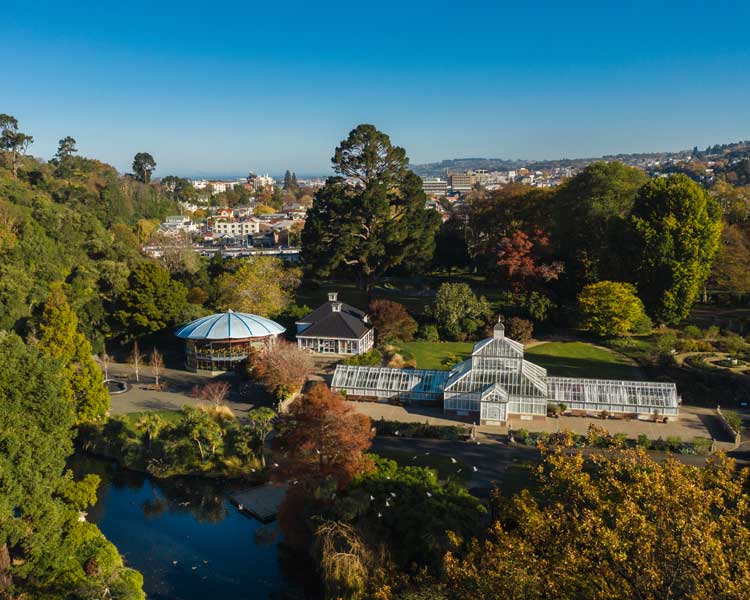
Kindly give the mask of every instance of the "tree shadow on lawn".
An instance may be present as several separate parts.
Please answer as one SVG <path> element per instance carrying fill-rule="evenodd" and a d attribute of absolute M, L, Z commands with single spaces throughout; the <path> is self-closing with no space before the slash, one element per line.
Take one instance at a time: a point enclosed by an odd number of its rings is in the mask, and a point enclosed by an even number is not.
<path fill-rule="evenodd" d="M 645 379 L 637 366 L 620 363 L 609 362 L 588 358 L 564 357 L 541 354 L 528 353 L 525 358 L 530 362 L 547 369 L 549 376 L 584 378 L 591 378 L 625 380 L 640 380 Z"/>

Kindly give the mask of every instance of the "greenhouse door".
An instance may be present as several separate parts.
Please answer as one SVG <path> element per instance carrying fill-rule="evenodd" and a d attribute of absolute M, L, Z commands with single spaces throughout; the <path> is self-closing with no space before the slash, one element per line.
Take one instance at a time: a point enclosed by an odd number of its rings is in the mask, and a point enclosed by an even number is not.
<path fill-rule="evenodd" d="M 507 404 L 495 402 L 481 402 L 481 417 L 485 424 L 492 425 L 499 425 L 504 423 L 506 419 L 506 410 Z"/>

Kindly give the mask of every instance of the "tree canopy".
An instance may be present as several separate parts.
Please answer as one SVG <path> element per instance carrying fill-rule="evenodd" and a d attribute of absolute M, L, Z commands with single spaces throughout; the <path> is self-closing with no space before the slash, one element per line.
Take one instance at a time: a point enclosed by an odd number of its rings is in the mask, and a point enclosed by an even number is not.
<path fill-rule="evenodd" d="M 539 471 L 540 488 L 534 496 L 528 490 L 500 502 L 496 510 L 499 517 L 484 539 L 470 542 L 467 553 L 449 552 L 444 560 L 449 598 L 473 598 L 479 600 L 556 598 L 561 600 L 680 599 L 708 600 L 716 598 L 745 599 L 750 583 L 747 556 L 750 545 L 750 516 L 747 499 L 748 471 L 737 471 L 734 461 L 721 456 L 710 459 L 702 469 L 671 459 L 659 464 L 641 451 L 623 451 L 616 456 L 550 453 Z"/>
<path fill-rule="evenodd" d="M 130 600 L 143 600 L 142 577 L 135 571 L 125 568 L 114 546 L 106 540 L 96 526 L 80 519 L 80 515 L 96 498 L 97 476 L 87 476 L 82 482 L 74 482 L 64 463 L 72 450 L 74 412 L 72 403 L 64 401 L 65 378 L 60 373 L 60 362 L 43 354 L 40 350 L 26 345 L 15 335 L 0 332 L 0 397 L 4 398 L 0 417 L 0 489 L 0 597 L 57 598 L 104 597 L 106 587 L 114 597 Z"/>
<path fill-rule="evenodd" d="M 635 267 L 638 289 L 648 312 L 659 323 L 677 323 L 686 317 L 709 275 L 713 259 L 718 249 L 722 226 L 720 209 L 716 201 L 686 175 L 673 175 L 668 177 L 652 179 L 640 189 L 635 201 L 631 217 L 631 229 L 635 246 Z"/>
<path fill-rule="evenodd" d="M 342 176 L 329 178 L 324 187 L 317 191 L 302 234 L 303 258 L 308 269 L 315 276 L 326 277 L 338 272 L 352 272 L 362 287 L 370 293 L 378 278 L 395 267 L 428 264 L 434 250 L 434 237 L 441 220 L 435 211 L 425 209 L 425 198 L 420 179 L 408 169 L 408 161 L 404 149 L 392 145 L 388 136 L 371 125 L 359 125 L 338 147 L 332 160 L 334 170 Z"/>
<path fill-rule="evenodd" d="M 130 275 L 128 288 L 119 297 L 118 308 L 114 316 L 126 338 L 159 331 L 175 324 L 188 306 L 187 299 L 187 290 L 183 284 L 170 278 L 169 271 L 152 261 L 144 261 L 135 266 Z"/>
<path fill-rule="evenodd" d="M 592 163 L 566 182 L 556 191 L 553 204 L 553 231 L 558 257 L 567 265 L 565 279 L 574 294 L 584 285 L 604 278 L 621 277 L 626 275 L 621 261 L 626 252 L 623 243 L 626 238 L 626 223 L 638 191 L 649 179 L 643 171 L 616 161 Z"/>
<path fill-rule="evenodd" d="M 137 180 L 143 183 L 149 183 L 151 179 L 151 176 L 156 166 L 156 162 L 152 155 L 146 152 L 139 152 L 134 157 L 132 167 L 135 176 Z"/>
<path fill-rule="evenodd" d="M 259 256 L 249 260 L 240 262 L 235 270 L 226 271 L 215 280 L 216 296 L 216 307 L 220 310 L 233 310 L 239 312 L 246 312 L 272 318 L 282 312 L 292 301 L 292 292 L 299 284 L 301 274 L 299 269 L 285 266 L 281 259 L 268 256 Z"/>
<path fill-rule="evenodd" d="M 641 325 L 647 322 L 647 318 L 643 304 L 637 295 L 636 287 L 631 284 L 609 281 L 602 281 L 586 285 L 578 296 L 578 301 L 582 319 L 581 327 L 603 337 L 624 335 L 635 330 Z"/>
<path fill-rule="evenodd" d="M 74 406 L 77 423 L 92 421 L 102 419 L 109 409 L 110 399 L 101 370 L 92 357 L 91 345 L 88 340 L 78 329 L 78 319 L 69 305 L 61 284 L 52 284 L 50 294 L 45 304 L 40 324 L 39 346 L 44 354 L 59 361 L 64 384 L 61 396 Z"/>

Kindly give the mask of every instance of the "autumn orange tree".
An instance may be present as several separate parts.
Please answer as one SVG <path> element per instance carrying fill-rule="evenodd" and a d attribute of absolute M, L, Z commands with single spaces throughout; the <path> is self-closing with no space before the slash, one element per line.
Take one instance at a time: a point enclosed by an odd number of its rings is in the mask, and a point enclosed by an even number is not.
<path fill-rule="evenodd" d="M 335 480 L 338 488 L 343 488 L 357 475 L 369 469 L 371 464 L 362 453 L 370 447 L 373 435 L 369 417 L 356 412 L 341 395 L 332 391 L 324 383 L 317 383 L 306 393 L 291 404 L 288 412 L 279 416 L 278 431 L 273 442 L 273 449 L 277 452 L 280 472 L 289 478 L 321 480 L 329 477 Z"/>
<path fill-rule="evenodd" d="M 624 450 L 613 456 L 593 455 L 586 459 L 580 454 L 570 455 L 560 451 L 548 453 L 540 470 L 540 488 L 534 496 L 527 490 L 499 504 L 499 517 L 484 539 L 471 541 L 466 552 L 447 553 L 444 562 L 449 597 L 483 599 L 545 598 L 585 600 L 631 599 L 646 600 L 685 599 L 699 600 L 748 598 L 750 591 L 750 508 L 748 469 L 738 470 L 734 461 L 718 455 L 700 469 L 671 459 L 660 465 L 642 451 Z"/>
<path fill-rule="evenodd" d="M 369 418 L 356 412 L 341 395 L 333 392 L 324 383 L 317 383 L 306 393 L 291 403 L 288 412 L 280 415 L 277 424 L 277 432 L 272 444 L 278 466 L 273 468 L 273 476 L 290 481 L 288 492 L 279 510 L 278 520 L 288 542 L 302 546 L 312 541 L 312 531 L 305 515 L 313 514 L 326 499 L 334 495 L 336 490 L 345 488 L 354 477 L 371 469 L 371 461 L 363 454 L 370 446 L 373 435 Z"/>
<path fill-rule="evenodd" d="M 283 341 L 279 341 L 274 344 L 252 352 L 248 358 L 247 369 L 251 378 L 263 384 L 267 391 L 278 400 L 283 400 L 299 390 L 303 385 L 313 370 L 313 361 L 309 353 L 298 348 L 295 344 Z"/>

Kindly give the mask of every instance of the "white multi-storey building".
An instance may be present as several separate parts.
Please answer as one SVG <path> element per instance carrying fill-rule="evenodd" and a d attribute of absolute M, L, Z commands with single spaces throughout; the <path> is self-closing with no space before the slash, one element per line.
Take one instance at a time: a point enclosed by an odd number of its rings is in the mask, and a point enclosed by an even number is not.
<path fill-rule="evenodd" d="M 248 219 L 235 221 L 219 219 L 215 221 L 214 220 L 213 229 L 214 234 L 235 236 L 244 236 L 254 234 L 260 232 L 260 222 L 255 219 Z"/>

